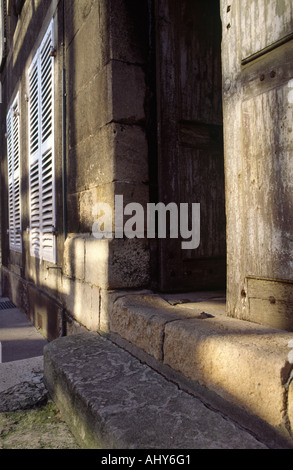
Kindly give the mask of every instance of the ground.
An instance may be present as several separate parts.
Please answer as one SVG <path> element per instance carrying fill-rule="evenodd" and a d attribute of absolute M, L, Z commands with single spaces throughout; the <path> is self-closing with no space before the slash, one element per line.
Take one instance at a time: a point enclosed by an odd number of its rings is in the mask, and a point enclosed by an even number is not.
<path fill-rule="evenodd" d="M 42 376 L 36 374 L 33 382 L 24 382 L 13 387 L 0 394 L 0 449 L 79 449 L 78 445 L 70 432 L 59 411 L 48 395 L 47 391 L 43 383 Z"/>
<path fill-rule="evenodd" d="M 28 410 L 20 410 L 16 412 L 0 413 L 0 449 L 78 449 L 78 446 L 68 429 L 66 424 L 62 420 L 59 411 L 52 402 L 48 402 L 46 405 Z"/>

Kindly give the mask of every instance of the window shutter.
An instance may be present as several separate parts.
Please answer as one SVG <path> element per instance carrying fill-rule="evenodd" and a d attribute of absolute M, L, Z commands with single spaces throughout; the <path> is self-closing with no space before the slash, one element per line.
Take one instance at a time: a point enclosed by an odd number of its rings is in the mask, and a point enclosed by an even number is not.
<path fill-rule="evenodd" d="M 29 91 L 30 101 L 29 110 L 30 162 L 30 214 L 31 244 L 31 255 L 52 262 L 56 262 L 55 210 L 55 194 L 54 135 L 54 127 L 53 123 L 54 109 L 54 60 L 51 53 L 53 45 L 53 22 L 51 24 L 36 55 L 29 71 Z"/>
<path fill-rule="evenodd" d="M 7 144 L 8 166 L 8 190 L 9 220 L 9 243 L 10 249 L 17 251 L 21 251 L 22 247 L 21 230 L 21 211 L 20 188 L 20 151 L 19 122 L 19 109 L 18 96 L 17 96 L 7 115 Z"/>
<path fill-rule="evenodd" d="M 31 255 L 38 257 L 40 256 L 40 212 L 39 189 L 39 164 L 38 160 L 39 156 L 38 154 L 39 146 L 39 86 L 38 65 L 37 60 L 33 64 L 29 73 L 29 95 L 30 99 L 29 103 L 29 133 L 30 155 L 30 225 L 31 233 L 30 237 L 31 249 Z"/>
<path fill-rule="evenodd" d="M 40 231 L 40 212 L 39 189 L 39 165 L 37 160 L 30 168 L 30 196 L 31 234 L 31 239 L 30 237 L 31 245 L 31 255 L 34 256 L 39 257 L 41 252 Z"/>

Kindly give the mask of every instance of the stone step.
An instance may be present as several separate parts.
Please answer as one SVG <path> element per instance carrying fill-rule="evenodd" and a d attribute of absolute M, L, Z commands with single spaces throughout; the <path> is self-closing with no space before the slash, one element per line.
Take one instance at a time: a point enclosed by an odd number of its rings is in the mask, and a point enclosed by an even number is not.
<path fill-rule="evenodd" d="M 132 347 L 132 353 L 139 355 L 141 350 L 157 362 L 166 366 L 212 391 L 230 403 L 258 418 L 276 430 L 277 434 L 284 437 L 292 442 L 293 416 L 293 395 L 292 372 L 293 366 L 290 354 L 293 334 L 289 332 L 282 331 L 240 320 L 229 318 L 225 315 L 225 300 L 217 293 L 193 293 L 190 299 L 187 293 L 182 301 L 182 296 L 161 296 L 152 294 L 144 295 L 121 295 L 113 300 L 109 318 L 110 330 Z M 117 339 L 118 344 L 122 345 L 121 340 Z"/>
<path fill-rule="evenodd" d="M 44 378 L 47 389 L 82 448 L 109 449 L 264 449 L 268 447 L 248 432 L 220 413 L 209 408 L 199 400 L 115 344 L 107 338 L 97 333 L 90 332 L 57 339 L 46 346 L 44 350 Z"/>

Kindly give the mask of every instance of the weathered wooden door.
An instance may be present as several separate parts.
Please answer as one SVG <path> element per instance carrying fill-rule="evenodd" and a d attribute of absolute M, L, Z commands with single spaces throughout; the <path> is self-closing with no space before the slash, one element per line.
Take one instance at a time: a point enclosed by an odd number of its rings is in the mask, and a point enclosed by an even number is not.
<path fill-rule="evenodd" d="M 223 42 L 222 63 L 223 71 L 226 186 L 227 210 L 228 299 L 228 314 L 279 328 L 293 330 L 293 120 L 293 0 L 221 0 L 221 7 L 223 26 Z"/>
<path fill-rule="evenodd" d="M 159 200 L 165 204 L 172 202 L 177 204 L 188 203 L 190 208 L 192 203 L 201 203 L 201 224 L 200 243 L 199 248 L 184 250 L 181 245 L 183 238 L 160 240 L 160 289 L 172 291 L 208 289 L 226 287 L 225 211 L 222 113 L 221 36 L 220 1 L 192 0 L 158 0 L 156 4 L 157 36 L 157 69 L 159 124 Z M 188 218 L 192 224 L 191 211 Z"/>

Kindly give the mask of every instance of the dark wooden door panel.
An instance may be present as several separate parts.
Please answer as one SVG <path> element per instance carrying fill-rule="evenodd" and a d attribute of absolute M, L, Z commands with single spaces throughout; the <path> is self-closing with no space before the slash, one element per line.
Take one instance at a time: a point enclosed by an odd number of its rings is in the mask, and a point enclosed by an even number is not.
<path fill-rule="evenodd" d="M 193 290 L 225 287 L 226 278 L 225 239 L 225 196 L 222 115 L 221 44 L 221 25 L 219 9 L 219 2 L 210 3 L 203 0 L 159 0 L 157 4 L 158 81 L 159 113 L 159 191 L 160 201 L 166 204 L 171 202 L 188 203 L 191 209 L 192 203 L 201 203 L 201 240 L 198 249 L 183 250 L 181 245 L 182 239 L 174 240 L 160 240 L 161 290 Z M 190 209 L 190 224 L 192 223 Z"/>

